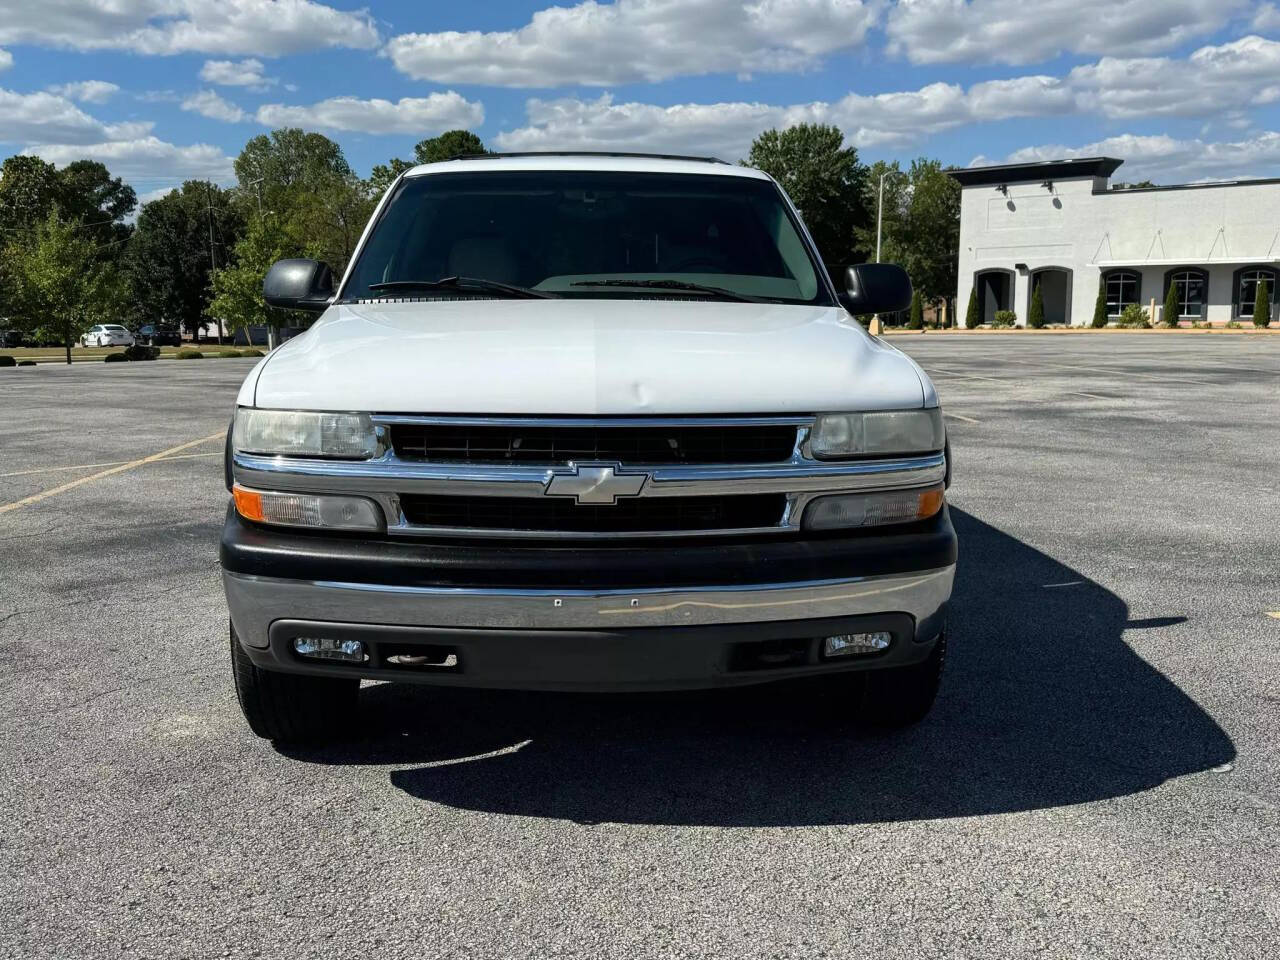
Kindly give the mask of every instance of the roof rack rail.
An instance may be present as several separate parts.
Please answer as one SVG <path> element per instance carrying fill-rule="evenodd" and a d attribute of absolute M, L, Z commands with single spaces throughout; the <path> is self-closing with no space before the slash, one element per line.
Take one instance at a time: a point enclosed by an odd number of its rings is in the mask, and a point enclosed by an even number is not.
<path fill-rule="evenodd" d="M 611 151 L 553 150 L 543 151 L 502 152 L 478 154 L 462 154 L 449 157 L 448 160 L 472 160 L 496 158 L 517 158 L 571 156 L 608 157 L 677 160 L 712 163 L 730 165 L 725 161 L 716 157 L 654 153 Z"/>

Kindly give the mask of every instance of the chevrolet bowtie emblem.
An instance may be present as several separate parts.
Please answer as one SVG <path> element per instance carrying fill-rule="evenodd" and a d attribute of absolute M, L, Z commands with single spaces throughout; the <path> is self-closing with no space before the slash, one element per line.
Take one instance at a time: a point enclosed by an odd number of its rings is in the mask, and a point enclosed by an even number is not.
<path fill-rule="evenodd" d="M 649 477 L 648 473 L 623 474 L 618 472 L 621 465 L 582 464 L 571 464 L 573 473 L 555 473 L 547 483 L 545 494 L 551 496 L 573 497 L 578 504 L 615 504 L 618 497 L 633 497 L 639 495 Z"/>

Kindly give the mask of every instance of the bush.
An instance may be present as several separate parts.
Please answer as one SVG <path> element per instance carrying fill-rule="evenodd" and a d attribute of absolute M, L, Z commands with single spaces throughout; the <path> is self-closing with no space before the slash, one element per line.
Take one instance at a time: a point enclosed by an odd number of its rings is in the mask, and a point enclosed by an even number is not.
<path fill-rule="evenodd" d="M 1162 323 L 1167 328 L 1177 328 L 1180 309 L 1177 296 L 1177 289 L 1175 284 L 1170 284 L 1169 290 L 1167 291 L 1162 314 Z"/>
<path fill-rule="evenodd" d="M 259 358 L 265 355 L 263 351 L 253 348 L 240 351 L 242 357 L 254 357 Z"/>
<path fill-rule="evenodd" d="M 0 355 L 0 367 L 11 367 L 17 365 L 15 358 L 10 355 Z"/>
<path fill-rule="evenodd" d="M 966 312 L 965 325 L 966 329 L 973 329 L 979 326 L 981 320 L 979 314 L 976 288 L 972 288 Z"/>
<path fill-rule="evenodd" d="M 157 347 L 136 344 L 125 349 L 124 355 L 127 360 L 134 361 L 152 361 L 158 359 L 161 350 Z"/>
<path fill-rule="evenodd" d="M 189 348 L 184 348 L 178 350 L 175 354 L 175 358 L 180 360 L 189 359 L 202 359 L 203 355 L 200 351 Z"/>
<path fill-rule="evenodd" d="M 909 315 L 907 326 L 909 329 L 918 330 L 924 328 L 922 299 L 919 291 L 914 291 L 910 302 Z"/>
<path fill-rule="evenodd" d="M 1122 313 L 1117 325 L 1124 328 L 1147 328 L 1151 326 L 1145 310 L 1139 304 L 1128 304 Z"/>
<path fill-rule="evenodd" d="M 1231 320 L 1226 324 L 1226 328 L 1231 329 L 1241 329 L 1242 325 L 1237 320 Z"/>
<path fill-rule="evenodd" d="M 1265 328 L 1269 325 L 1271 318 L 1269 281 L 1263 279 L 1257 284 L 1253 322 L 1256 328 Z"/>
<path fill-rule="evenodd" d="M 1029 328 L 1037 329 L 1045 327 L 1045 319 L 1043 299 L 1041 285 L 1037 284 L 1033 292 L 1027 322 Z"/>
<path fill-rule="evenodd" d="M 1105 286 L 1100 285 L 1097 297 L 1095 303 L 1095 307 L 1091 325 L 1095 329 L 1106 328 L 1108 321 Z"/>
<path fill-rule="evenodd" d="M 1017 316 L 1015 311 L 1009 310 L 999 310 L 994 313 L 992 327 L 1007 328 L 1015 327 Z"/>
<path fill-rule="evenodd" d="M 22 360 L 17 363 L 17 366 L 36 366 L 37 364 L 35 360 L 25 359 L 27 360 Z M 2 362 L 0 365 L 4 365 Z"/>
<path fill-rule="evenodd" d="M 103 362 L 126 362 L 130 359 L 124 352 L 116 352 L 103 356 Z"/>
<path fill-rule="evenodd" d="M 223 349 L 218 352 L 217 356 L 223 358 L 238 358 L 244 355 L 239 350 L 229 349 Z"/>

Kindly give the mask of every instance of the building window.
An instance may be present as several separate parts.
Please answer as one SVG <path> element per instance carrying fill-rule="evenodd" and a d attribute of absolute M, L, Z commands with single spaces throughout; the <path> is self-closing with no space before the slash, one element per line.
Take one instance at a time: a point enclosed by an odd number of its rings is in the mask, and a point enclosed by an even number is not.
<path fill-rule="evenodd" d="M 1268 286 L 1269 298 L 1272 303 L 1276 303 L 1277 270 L 1265 267 L 1247 267 L 1236 271 L 1234 300 L 1236 305 L 1235 316 L 1239 318 L 1252 319 L 1255 311 L 1259 284 L 1265 280 Z"/>
<path fill-rule="evenodd" d="M 1140 282 L 1140 274 L 1130 271 L 1112 271 L 1104 276 L 1107 313 L 1108 318 L 1118 318 L 1127 306 L 1139 304 Z"/>
<path fill-rule="evenodd" d="M 1176 288 L 1176 299 L 1178 306 L 1178 317 L 1182 319 L 1201 319 L 1204 315 L 1207 297 L 1208 277 L 1206 271 L 1195 269 L 1182 269 L 1171 271 L 1166 274 L 1165 283 L 1166 298 L 1170 287 Z"/>

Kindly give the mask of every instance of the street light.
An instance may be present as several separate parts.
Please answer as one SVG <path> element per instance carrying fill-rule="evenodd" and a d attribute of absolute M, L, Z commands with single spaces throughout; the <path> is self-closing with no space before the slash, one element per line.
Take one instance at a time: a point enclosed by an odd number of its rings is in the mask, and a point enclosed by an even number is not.
<path fill-rule="evenodd" d="M 888 170 L 881 174 L 879 179 L 878 198 L 876 244 L 876 263 L 881 263 L 881 249 L 884 183 Z M 882 326 L 879 314 L 874 313 L 868 331 L 874 336 L 879 336 L 882 332 Z"/>

